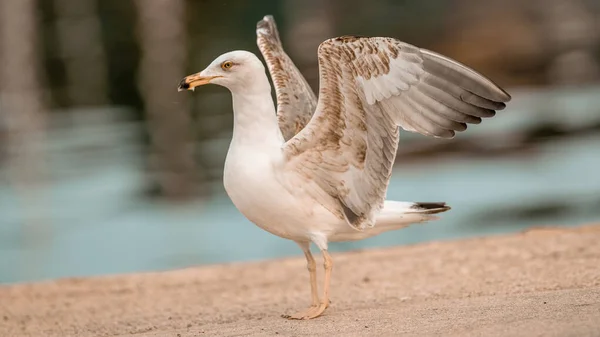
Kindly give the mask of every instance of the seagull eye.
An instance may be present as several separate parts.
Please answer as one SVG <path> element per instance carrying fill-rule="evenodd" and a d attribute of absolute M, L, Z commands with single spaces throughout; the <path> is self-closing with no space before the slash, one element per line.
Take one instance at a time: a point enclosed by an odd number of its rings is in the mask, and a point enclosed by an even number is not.
<path fill-rule="evenodd" d="M 233 65 L 234 64 L 230 61 L 225 61 L 227 62 L 222 63 L 221 68 L 222 66 L 222 69 L 226 70 L 230 69 Z"/>

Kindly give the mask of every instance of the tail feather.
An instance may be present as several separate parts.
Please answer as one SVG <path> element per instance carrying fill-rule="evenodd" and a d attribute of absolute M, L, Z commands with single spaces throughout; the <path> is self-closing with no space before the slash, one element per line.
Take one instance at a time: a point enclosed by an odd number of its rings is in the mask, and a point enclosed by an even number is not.
<path fill-rule="evenodd" d="M 439 213 L 452 209 L 443 202 L 405 202 L 386 200 L 376 220 L 375 226 L 362 231 L 358 231 L 349 227 L 347 232 L 343 233 L 339 233 L 329 238 L 331 242 L 360 240 L 378 235 L 388 231 L 396 230 L 407 227 L 413 224 L 421 223 L 438 219 L 438 217 L 433 215 Z"/>
<path fill-rule="evenodd" d="M 414 213 L 430 214 L 434 214 L 444 212 L 451 209 L 451 207 L 447 206 L 445 202 L 415 202 L 410 208 L 415 210 Z"/>
<path fill-rule="evenodd" d="M 419 223 L 439 219 L 432 214 L 442 213 L 451 209 L 445 202 L 405 202 L 386 200 L 378 218 L 377 217 L 375 228 L 385 226 L 385 227 L 390 226 L 400 228 L 405 227 L 413 223 Z"/>

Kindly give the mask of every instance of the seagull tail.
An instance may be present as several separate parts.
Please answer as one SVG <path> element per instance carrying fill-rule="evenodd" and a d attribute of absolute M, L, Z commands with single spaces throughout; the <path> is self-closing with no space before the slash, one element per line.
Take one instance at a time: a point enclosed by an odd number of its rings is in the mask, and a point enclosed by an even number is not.
<path fill-rule="evenodd" d="M 373 237 L 386 232 L 401 229 L 417 223 L 421 223 L 438 219 L 436 214 L 450 210 L 449 206 L 442 202 L 406 202 L 385 200 L 383 207 L 376 218 L 375 226 L 366 228 L 362 231 L 350 230 L 346 233 L 337 236 L 331 241 L 350 241 L 361 240 L 366 238 Z"/>
<path fill-rule="evenodd" d="M 376 220 L 375 228 L 385 229 L 385 231 L 398 229 L 406 227 L 414 223 L 418 223 L 435 220 L 439 219 L 435 214 L 444 212 L 452 209 L 444 202 L 406 202 L 386 200 L 382 209 Z"/>

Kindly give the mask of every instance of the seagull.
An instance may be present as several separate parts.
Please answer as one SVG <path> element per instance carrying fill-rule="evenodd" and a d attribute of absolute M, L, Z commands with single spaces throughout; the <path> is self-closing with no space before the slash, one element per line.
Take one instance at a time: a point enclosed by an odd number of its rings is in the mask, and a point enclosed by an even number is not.
<path fill-rule="evenodd" d="M 437 219 L 435 214 L 449 210 L 449 206 L 442 202 L 406 202 L 386 200 L 386 193 L 396 155 L 400 129 L 433 137 L 448 139 L 467 129 L 467 124 L 480 124 L 483 118 L 493 117 L 511 98 L 509 94 L 484 76 L 448 57 L 387 37 L 341 36 L 324 41 L 318 46 L 319 82 L 318 99 L 303 76 L 283 49 L 273 16 L 268 15 L 258 22 L 256 30 L 258 47 L 266 62 L 275 88 L 277 103 L 276 108 L 271 95 L 271 87 L 264 65 L 254 53 L 238 50 L 220 55 L 201 72 L 184 77 L 177 90 L 190 90 L 209 83 L 225 87 L 232 93 L 234 120 L 232 139 L 226 156 L 223 179 L 225 190 L 235 206 L 245 217 L 265 231 L 297 243 L 304 253 L 310 277 L 311 307 L 295 314 L 281 316 L 290 319 L 312 319 L 320 316 L 330 304 L 330 284 L 333 262 L 328 250 L 328 243 L 364 239 L 419 223 Z M 309 248 L 312 242 L 323 254 L 324 266 L 323 294 L 319 297 L 315 260 Z"/>

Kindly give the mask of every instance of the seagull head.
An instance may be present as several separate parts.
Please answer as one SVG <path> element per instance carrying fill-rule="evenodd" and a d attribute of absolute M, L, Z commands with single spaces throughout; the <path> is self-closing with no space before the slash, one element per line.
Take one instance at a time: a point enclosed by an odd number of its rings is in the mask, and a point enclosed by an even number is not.
<path fill-rule="evenodd" d="M 232 93 L 251 90 L 261 85 L 260 76 L 266 77 L 264 66 L 257 56 L 251 52 L 238 50 L 229 52 L 221 55 L 214 60 L 210 65 L 200 72 L 185 77 L 179 82 L 178 91 L 187 90 L 194 90 L 196 87 L 207 84 L 216 84 L 228 88 Z"/>

